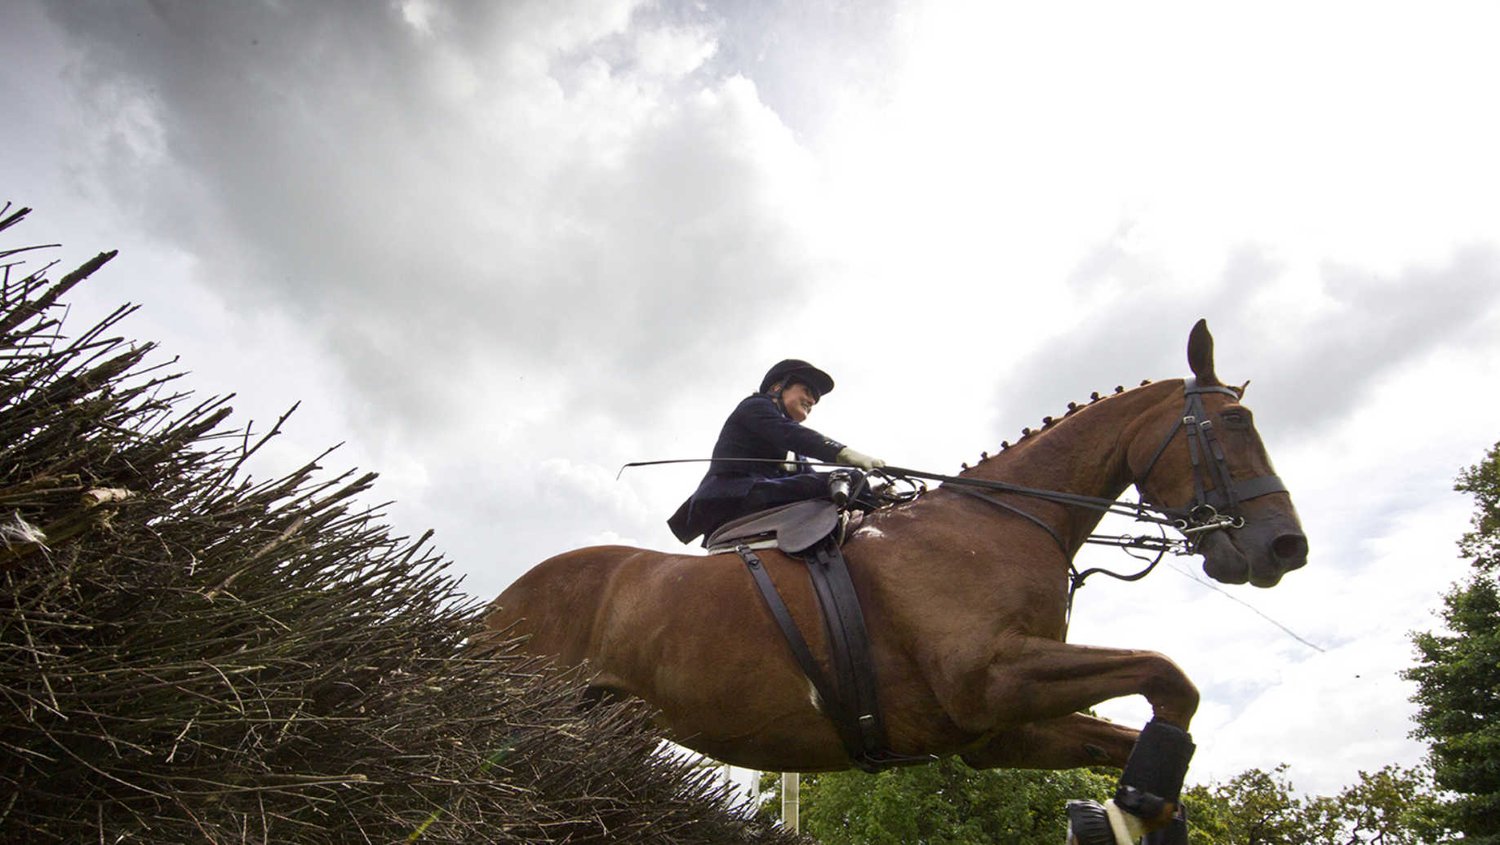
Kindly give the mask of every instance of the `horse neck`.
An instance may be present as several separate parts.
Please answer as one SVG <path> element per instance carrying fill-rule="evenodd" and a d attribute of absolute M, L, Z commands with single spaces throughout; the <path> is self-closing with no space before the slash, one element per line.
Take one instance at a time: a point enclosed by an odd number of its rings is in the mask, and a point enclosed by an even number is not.
<path fill-rule="evenodd" d="M 1118 498 L 1134 480 L 1127 457 L 1132 443 L 1140 436 L 1155 437 L 1150 423 L 1162 415 L 1163 406 L 1181 395 L 1182 381 L 1176 380 L 1148 384 L 1083 406 L 962 473 L 961 477 L 1004 482 L 1034 488 L 1111 500 Z M 1025 500 L 1012 496 L 1009 501 L 1034 513 L 1050 524 L 1067 545 L 1070 557 L 1102 519 L 1103 512 L 1083 507 L 1067 507 L 1033 498 Z"/>

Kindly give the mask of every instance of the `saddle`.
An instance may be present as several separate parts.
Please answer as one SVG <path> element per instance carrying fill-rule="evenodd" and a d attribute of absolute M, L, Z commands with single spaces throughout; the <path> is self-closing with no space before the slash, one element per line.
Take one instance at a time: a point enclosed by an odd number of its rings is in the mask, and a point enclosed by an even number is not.
<path fill-rule="evenodd" d="M 801 670 L 812 684 L 853 763 L 871 773 L 894 766 L 931 762 L 933 756 L 900 756 L 889 749 L 876 695 L 878 686 L 862 611 L 840 547 L 844 513 L 830 500 L 808 500 L 759 512 L 733 521 L 716 530 L 706 543 L 711 554 L 734 550 L 745 563 Z M 830 684 L 761 561 L 752 549 L 777 548 L 804 561 L 814 588 L 830 646 L 834 679 Z"/>
<path fill-rule="evenodd" d="M 714 531 L 704 543 L 710 554 L 731 551 L 742 545 L 752 549 L 777 548 L 789 554 L 800 554 L 833 533 L 840 525 L 842 514 L 831 500 L 814 499 L 787 504 L 734 519 Z"/>

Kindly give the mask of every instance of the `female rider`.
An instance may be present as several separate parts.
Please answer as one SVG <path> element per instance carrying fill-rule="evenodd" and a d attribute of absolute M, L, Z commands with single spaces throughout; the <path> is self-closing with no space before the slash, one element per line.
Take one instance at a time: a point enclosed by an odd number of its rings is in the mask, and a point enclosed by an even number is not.
<path fill-rule="evenodd" d="M 789 359 L 777 363 L 765 374 L 758 392 L 742 400 L 725 422 L 712 453 L 713 462 L 693 495 L 689 497 L 667 522 L 675 535 L 686 544 L 701 534 L 706 537 L 732 519 L 772 507 L 829 495 L 829 474 L 815 472 L 804 463 L 786 463 L 787 453 L 848 465 L 867 470 L 885 466 L 885 462 L 856 451 L 801 424 L 822 396 L 832 391 L 835 382 L 828 374 L 803 360 Z"/>

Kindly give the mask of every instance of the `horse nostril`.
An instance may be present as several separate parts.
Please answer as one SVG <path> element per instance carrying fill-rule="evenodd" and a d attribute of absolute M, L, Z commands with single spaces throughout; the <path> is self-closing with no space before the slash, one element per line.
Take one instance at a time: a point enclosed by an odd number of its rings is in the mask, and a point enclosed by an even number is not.
<path fill-rule="evenodd" d="M 1308 551 L 1308 543 L 1304 535 L 1288 533 L 1279 536 L 1272 542 L 1272 550 L 1276 557 L 1287 564 L 1287 569 L 1295 569 L 1305 565 Z"/>

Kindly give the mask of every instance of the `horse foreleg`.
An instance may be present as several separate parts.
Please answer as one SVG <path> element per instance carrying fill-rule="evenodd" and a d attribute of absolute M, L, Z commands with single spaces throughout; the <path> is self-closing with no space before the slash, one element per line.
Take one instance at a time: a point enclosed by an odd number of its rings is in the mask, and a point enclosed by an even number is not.
<path fill-rule="evenodd" d="M 1186 731 L 1200 699 L 1196 688 L 1174 662 L 1159 653 L 1071 645 L 1039 637 L 1007 642 L 986 670 L 986 701 L 1002 724 L 1015 719 L 1056 719 L 1106 700 L 1137 693 L 1147 698 L 1156 716 L 1137 739 L 1126 760 L 1115 799 L 1102 805 L 1091 802 L 1075 802 L 1068 807 L 1073 841 L 1085 845 L 1129 845 L 1145 833 L 1168 827 L 1177 811 L 1181 786 L 1194 746 Z"/>
<path fill-rule="evenodd" d="M 1196 687 L 1173 661 L 1158 652 L 1073 645 L 1038 637 L 1026 637 L 1018 647 L 1008 648 L 986 668 L 982 707 L 1000 724 L 1053 720 L 1083 710 L 1110 699 L 1136 694 L 1146 697 L 1157 719 L 1186 731 L 1200 701 Z"/>
<path fill-rule="evenodd" d="M 1136 730 L 1079 712 L 1064 717 L 1005 729 L 986 738 L 983 742 L 961 752 L 962 759 L 973 768 L 1018 768 L 1061 769 L 1103 765 L 1123 768 L 1139 734 Z"/>

